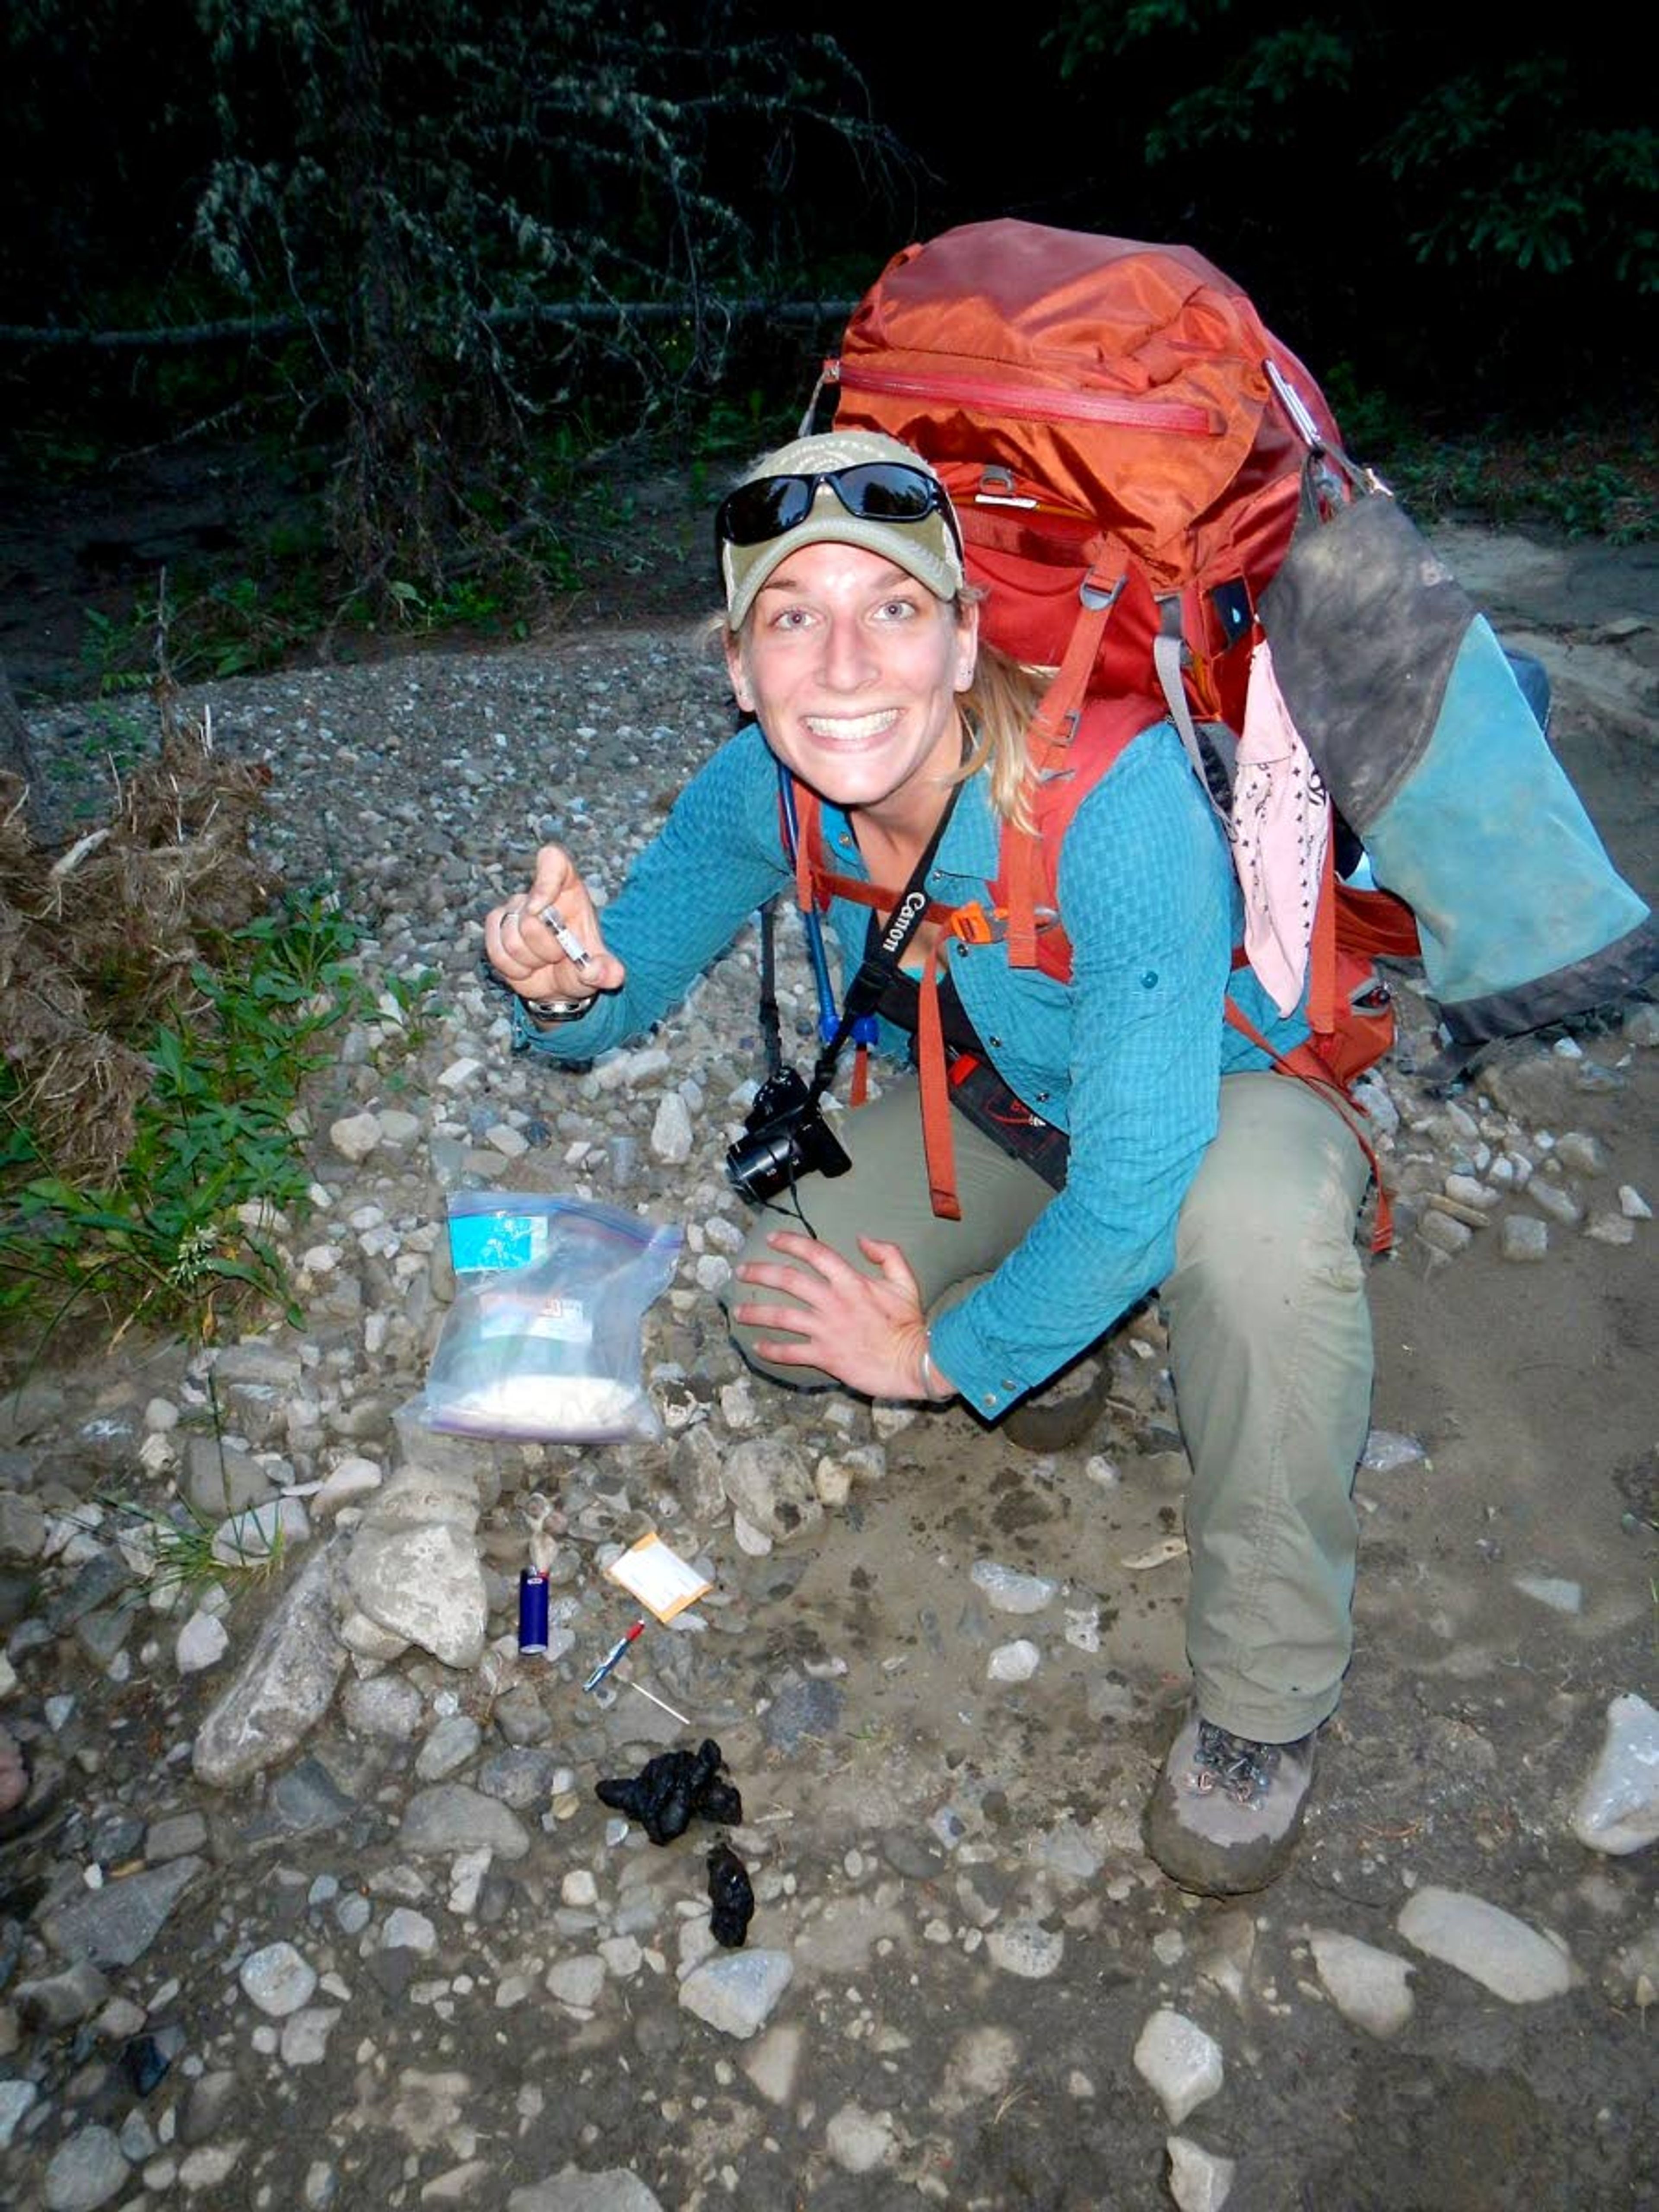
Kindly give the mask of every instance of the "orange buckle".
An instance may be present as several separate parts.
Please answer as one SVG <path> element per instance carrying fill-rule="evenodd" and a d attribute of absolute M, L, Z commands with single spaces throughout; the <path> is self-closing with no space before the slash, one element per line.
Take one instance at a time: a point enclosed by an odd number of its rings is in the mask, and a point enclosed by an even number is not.
<path fill-rule="evenodd" d="M 985 945 L 995 941 L 997 933 L 993 921 L 978 902 L 971 902 L 953 910 L 946 927 L 947 933 L 969 944 Z"/>

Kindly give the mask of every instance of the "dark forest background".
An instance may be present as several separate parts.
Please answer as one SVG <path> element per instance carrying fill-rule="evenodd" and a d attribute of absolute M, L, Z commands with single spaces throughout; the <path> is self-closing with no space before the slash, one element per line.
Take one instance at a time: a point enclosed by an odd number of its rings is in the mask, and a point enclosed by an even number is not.
<path fill-rule="evenodd" d="M 216 609 L 228 668 L 338 623 L 507 618 L 583 581 L 628 516 L 615 489 L 623 472 L 671 462 L 701 479 L 793 428 L 841 312 L 902 243 L 993 214 L 1195 246 L 1249 288 L 1268 323 L 1320 375 L 1357 452 L 1408 471 L 1426 500 L 1492 497 L 1559 526 L 1641 531 L 1654 507 L 1652 343 L 1659 273 L 1659 161 L 1647 82 L 1590 10 L 1559 10 L 1523 40 L 1514 10 L 1467 0 L 1330 0 L 1314 11 L 1289 0 L 1029 0 L 993 38 L 952 13 L 845 2 L 820 34 L 744 0 L 11 0 L 0 37 L 0 467 L 15 532 L 54 486 L 118 475 L 142 456 L 238 453 L 281 504 L 251 499 L 232 544 L 175 588 Z"/>

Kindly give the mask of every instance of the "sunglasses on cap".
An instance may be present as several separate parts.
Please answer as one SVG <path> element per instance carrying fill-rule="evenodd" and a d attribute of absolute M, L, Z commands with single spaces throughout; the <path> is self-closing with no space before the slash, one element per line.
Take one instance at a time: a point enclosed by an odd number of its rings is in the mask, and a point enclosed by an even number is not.
<path fill-rule="evenodd" d="M 740 485 L 724 499 L 714 515 L 716 550 L 726 544 L 744 548 L 769 542 L 799 526 L 811 514 L 820 487 L 828 484 L 846 512 L 857 520 L 881 524 L 916 525 L 937 512 L 944 516 L 960 556 L 963 547 L 959 526 L 943 485 L 925 471 L 897 463 L 867 463 L 811 473 L 773 475 Z"/>

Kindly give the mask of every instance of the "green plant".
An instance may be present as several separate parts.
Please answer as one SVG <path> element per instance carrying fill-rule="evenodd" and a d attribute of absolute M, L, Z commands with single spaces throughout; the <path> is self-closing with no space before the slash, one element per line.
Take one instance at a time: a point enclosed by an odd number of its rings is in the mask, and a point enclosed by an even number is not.
<path fill-rule="evenodd" d="M 117 1337 L 137 1321 L 167 1322 L 210 1335 L 223 1305 L 252 1296 L 276 1301 L 297 1319 L 269 1224 L 276 1209 L 303 1209 L 309 1183 L 289 1118 L 307 1077 L 325 1061 L 326 1032 L 370 1003 L 366 987 L 348 963 L 356 934 L 327 898 L 316 892 L 289 898 L 280 911 L 204 943 L 185 1013 L 157 1029 L 149 1049 L 151 1085 L 137 1107 L 133 1140 L 118 1174 L 105 1188 L 88 1190 L 51 1171 L 30 1128 L 29 1098 L 10 1070 L 0 1069 L 0 1315 L 27 1316 L 52 1329 L 72 1310 L 88 1306 L 118 1322 Z"/>
<path fill-rule="evenodd" d="M 271 667 L 295 642 L 301 628 L 295 608 L 283 605 L 279 596 L 264 590 L 256 578 L 244 574 L 209 585 L 193 613 L 197 639 L 188 641 L 189 659 L 181 673 L 224 678 Z"/>
<path fill-rule="evenodd" d="M 258 672 L 278 665 L 301 644 L 324 629 L 336 611 L 326 586 L 325 562 L 314 535 L 273 528 L 264 546 L 240 547 L 235 560 L 246 562 L 252 550 L 258 573 L 204 560 L 172 574 L 163 570 L 154 591 L 137 597 L 125 616 L 85 607 L 78 656 L 85 687 L 100 702 L 152 690 L 160 672 L 180 684 Z M 117 719 L 106 703 L 98 710 L 106 725 L 112 724 L 127 748 L 137 725 Z M 93 741 L 99 757 L 123 749 Z"/>
<path fill-rule="evenodd" d="M 66 428 L 45 427 L 20 435 L 18 444 L 33 470 L 48 481 L 74 484 L 87 480 L 99 467 L 107 465 L 108 455 L 102 447 L 88 437 Z"/>
<path fill-rule="evenodd" d="M 1645 543 L 1659 527 L 1659 450 L 1649 434 L 1566 431 L 1547 439 L 1518 438 L 1497 430 L 1458 438 L 1435 438 L 1401 423 L 1367 448 L 1359 446 L 1343 417 L 1345 431 L 1364 459 L 1374 462 L 1406 506 L 1422 520 L 1456 514 L 1503 527 L 1543 530 L 1571 537 L 1600 536 L 1616 544 Z"/>
<path fill-rule="evenodd" d="M 1495 36 L 1480 11 L 1441 11 L 1429 40 L 1410 14 L 1337 0 L 1314 16 L 1299 3 L 1237 9 L 1231 0 L 1081 0 L 1048 35 L 1063 76 L 1085 83 L 1146 52 L 1160 57 L 1176 89 L 1149 111 L 1144 148 L 1150 164 L 1262 157 L 1289 145 L 1305 161 L 1303 131 L 1340 111 L 1351 126 L 1352 147 L 1341 149 L 1356 186 L 1393 211 L 1395 230 L 1422 263 L 1492 264 L 1555 275 L 1582 266 L 1601 270 L 1632 297 L 1659 287 L 1654 217 L 1659 194 L 1659 142 L 1636 82 L 1596 65 L 1600 27 L 1591 17 L 1559 13 L 1537 39 L 1518 43 Z"/>
<path fill-rule="evenodd" d="M 828 173 L 853 156 L 866 189 L 890 147 L 867 118 L 863 86 L 830 35 L 782 23 L 743 0 L 623 9 L 587 0 L 506 9 L 447 0 L 410 16 L 315 0 L 204 0 L 197 10 L 220 151 L 199 180 L 195 241 L 212 275 L 250 311 L 268 306 L 301 321 L 313 345 L 294 370 L 299 404 L 337 427 L 344 449 L 331 487 L 331 537 L 347 577 L 380 617 L 401 617 L 410 586 L 427 605 L 481 567 L 514 578 L 521 533 L 536 524 L 530 440 L 544 406 L 563 406 L 580 372 L 603 384 L 611 412 L 663 420 L 689 383 L 702 384 L 724 355 L 730 325 L 708 302 L 716 285 L 757 286 L 778 261 L 780 184 L 799 149 L 819 148 Z"/>
<path fill-rule="evenodd" d="M 147 690 L 154 674 L 151 648 L 155 626 L 153 613 L 135 607 L 128 616 L 118 620 L 92 606 L 82 610 L 86 626 L 79 654 L 88 680 L 99 699 Z"/>
<path fill-rule="evenodd" d="M 704 464 L 740 465 L 750 461 L 759 451 L 781 441 L 769 419 L 769 395 L 752 386 L 742 393 L 714 393 L 698 415 L 690 450 L 695 461 Z"/>
<path fill-rule="evenodd" d="M 382 1039 L 374 1056 L 378 1068 L 407 1059 L 418 1052 L 429 1035 L 427 1016 L 436 1010 L 424 1005 L 439 980 L 437 970 L 423 968 L 408 975 L 385 978 L 379 1004 L 384 1019 Z"/>
<path fill-rule="evenodd" d="M 464 575 L 451 579 L 429 594 L 423 594 L 414 583 L 394 580 L 386 588 L 400 623 L 421 635 L 454 626 L 494 627 L 499 623 L 507 608 L 503 592 L 491 582 Z"/>
<path fill-rule="evenodd" d="M 183 1499 L 161 1510 L 127 1498 L 106 1498 L 100 1501 L 124 1518 L 147 1565 L 146 1580 L 151 1588 L 177 1592 L 196 1602 L 210 1588 L 235 1582 L 249 1587 L 279 1575 L 286 1558 L 286 1531 L 281 1521 L 260 1522 L 251 1510 L 216 1522 Z M 222 1528 L 228 1532 L 224 1549 L 218 1548 Z"/>

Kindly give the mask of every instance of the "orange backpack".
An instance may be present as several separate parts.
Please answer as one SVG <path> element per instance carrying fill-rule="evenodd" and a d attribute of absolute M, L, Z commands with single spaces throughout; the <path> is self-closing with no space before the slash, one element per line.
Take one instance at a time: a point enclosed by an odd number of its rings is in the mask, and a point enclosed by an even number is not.
<path fill-rule="evenodd" d="M 1077 763 L 1069 750 L 1086 699 L 1162 698 L 1213 799 L 1223 798 L 1195 728 L 1200 719 L 1240 727 L 1260 595 L 1281 564 L 1306 495 L 1309 468 L 1340 440 L 1334 417 L 1304 365 L 1268 331 L 1241 289 L 1195 251 L 1065 231 L 1005 219 L 964 226 L 897 253 L 856 309 L 823 382 L 837 389 L 836 427 L 884 429 L 921 452 L 946 483 L 962 524 L 969 580 L 986 590 L 981 635 L 1018 660 L 1057 670 L 1029 733 L 1038 834 L 1005 833 L 1000 881 L 1011 964 L 1048 965 L 1036 922 L 1040 899 L 1052 902 L 1054 857 L 1069 816 L 1102 769 Z M 1344 1089 L 1392 1042 L 1393 1023 L 1370 963 L 1377 952 L 1410 957 L 1418 941 L 1409 909 L 1384 893 L 1352 890 L 1328 870 L 1311 952 L 1308 1010 L 1322 1079 Z"/>

